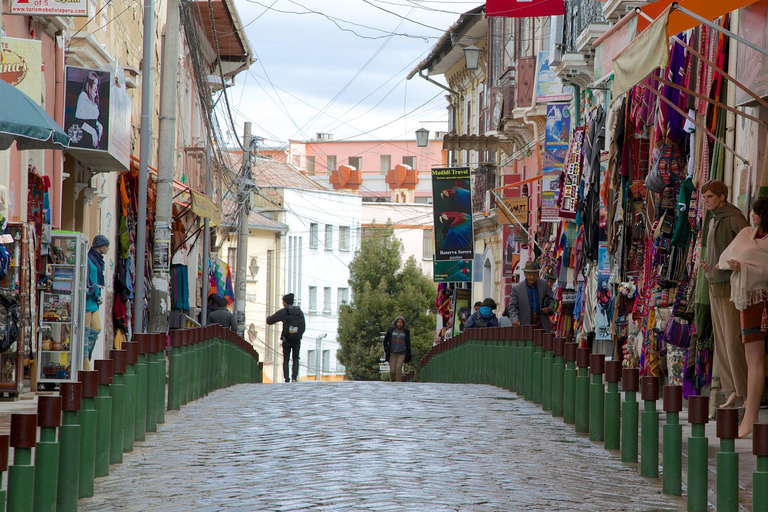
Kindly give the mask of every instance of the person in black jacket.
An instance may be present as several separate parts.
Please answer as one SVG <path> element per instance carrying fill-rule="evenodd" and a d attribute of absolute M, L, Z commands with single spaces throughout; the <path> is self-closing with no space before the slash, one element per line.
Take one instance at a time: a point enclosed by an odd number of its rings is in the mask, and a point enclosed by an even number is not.
<path fill-rule="evenodd" d="M 403 316 L 398 316 L 391 327 L 386 332 L 383 343 L 385 354 L 390 366 L 390 378 L 392 382 L 398 382 L 402 380 L 402 370 L 403 364 L 411 361 L 411 352 L 410 331 L 405 325 L 405 320 Z"/>
<path fill-rule="evenodd" d="M 291 376 L 293 382 L 297 382 L 299 373 L 299 352 L 301 339 L 305 331 L 305 321 L 303 313 L 298 306 L 293 306 L 294 298 L 294 294 L 290 293 L 282 297 L 283 308 L 267 318 L 266 323 L 270 325 L 283 321 L 283 327 L 281 337 L 283 349 L 283 370 L 285 382 L 291 382 Z M 292 358 L 293 365 L 291 374 L 289 372 L 289 364 Z"/>

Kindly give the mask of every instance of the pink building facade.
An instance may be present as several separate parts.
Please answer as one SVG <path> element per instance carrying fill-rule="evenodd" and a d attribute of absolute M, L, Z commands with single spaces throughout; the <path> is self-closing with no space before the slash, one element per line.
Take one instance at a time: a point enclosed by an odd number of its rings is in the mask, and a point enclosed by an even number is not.
<path fill-rule="evenodd" d="M 432 203 L 431 168 L 447 166 L 447 152 L 442 149 L 442 139 L 429 140 L 426 147 L 418 147 L 415 140 L 371 141 L 334 141 L 331 134 L 318 134 L 318 139 L 307 141 L 291 141 L 285 154 L 289 163 L 313 179 L 334 190 L 356 192 L 371 201 L 388 201 L 402 203 L 419 203 L 428 204 Z"/>

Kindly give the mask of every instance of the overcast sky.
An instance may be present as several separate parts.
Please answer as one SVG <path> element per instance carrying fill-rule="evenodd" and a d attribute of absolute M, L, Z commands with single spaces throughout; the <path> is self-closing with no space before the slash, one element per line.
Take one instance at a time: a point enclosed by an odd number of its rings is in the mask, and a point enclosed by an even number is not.
<path fill-rule="evenodd" d="M 430 51 L 444 32 L 461 14 L 484 3 L 446 0 L 234 0 L 257 60 L 250 69 L 236 77 L 236 85 L 228 91 L 237 132 L 241 137 L 243 121 L 252 121 L 254 135 L 264 137 L 266 146 L 285 144 L 289 139 L 302 140 L 313 139 L 318 132 L 332 133 L 335 140 L 350 138 L 367 140 L 415 138 L 414 131 L 422 126 L 432 131 L 447 129 L 447 123 L 420 122 L 446 120 L 444 90 L 416 76 L 407 82 L 406 76 Z M 340 27 L 323 15 L 334 18 Z M 222 131 L 231 131 L 223 123 Z"/>

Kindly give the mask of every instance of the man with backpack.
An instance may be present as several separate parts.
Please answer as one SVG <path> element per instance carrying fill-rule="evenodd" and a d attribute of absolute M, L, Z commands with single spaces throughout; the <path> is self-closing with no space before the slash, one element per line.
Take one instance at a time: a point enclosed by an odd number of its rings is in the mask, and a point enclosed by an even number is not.
<path fill-rule="evenodd" d="M 498 320 L 493 311 L 498 307 L 492 298 L 487 298 L 482 301 L 481 306 L 469 319 L 465 325 L 465 329 L 470 328 L 498 327 Z"/>
<path fill-rule="evenodd" d="M 285 382 L 298 381 L 299 367 L 299 352 L 301 339 L 305 330 L 305 321 L 303 313 L 298 306 L 293 306 L 294 298 L 294 293 L 290 293 L 282 297 L 283 308 L 267 318 L 267 324 L 272 325 L 278 322 L 283 321 L 283 326 L 281 338 L 283 349 L 283 370 Z M 292 372 L 289 374 L 289 364 L 292 358 L 293 363 Z"/>

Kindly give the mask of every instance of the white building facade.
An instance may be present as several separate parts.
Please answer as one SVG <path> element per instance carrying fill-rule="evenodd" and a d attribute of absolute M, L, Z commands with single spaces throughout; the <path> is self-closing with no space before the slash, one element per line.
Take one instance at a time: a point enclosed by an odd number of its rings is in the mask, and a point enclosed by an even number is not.
<path fill-rule="evenodd" d="M 336 357 L 340 346 L 337 340 L 339 305 L 350 301 L 349 266 L 360 244 L 362 215 L 362 197 L 358 195 L 328 191 L 285 188 L 283 192 L 283 223 L 289 226 L 283 240 L 282 255 L 283 294 L 294 293 L 296 305 L 300 306 L 305 315 L 306 327 L 300 350 L 300 379 L 341 380 L 345 370 Z"/>

